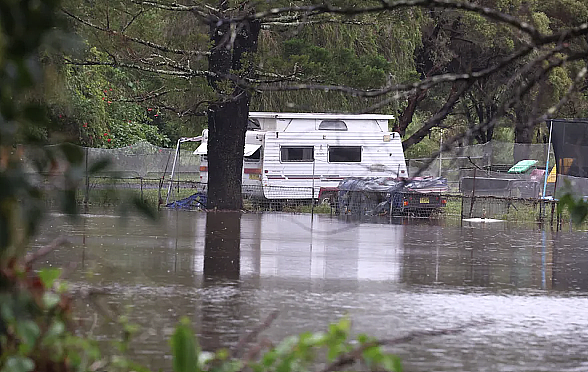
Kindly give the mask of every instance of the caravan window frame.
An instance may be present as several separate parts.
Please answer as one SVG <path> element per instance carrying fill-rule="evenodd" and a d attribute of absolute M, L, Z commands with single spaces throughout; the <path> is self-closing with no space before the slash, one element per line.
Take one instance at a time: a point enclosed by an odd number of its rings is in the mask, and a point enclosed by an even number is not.
<path fill-rule="evenodd" d="M 363 146 L 359 145 L 348 146 L 336 145 L 333 146 L 329 145 L 327 151 L 327 159 L 329 163 L 360 163 L 362 162 L 363 154 Z M 333 150 L 344 149 L 351 149 L 351 148 L 355 149 L 359 149 L 359 160 L 346 160 L 342 161 L 338 160 L 332 160 L 331 157 L 331 151 Z"/>
<path fill-rule="evenodd" d="M 326 119 L 328 120 L 323 120 L 319 123 L 318 130 L 325 131 L 348 131 L 347 123 L 343 120 L 335 119 Z"/>
<path fill-rule="evenodd" d="M 281 163 L 313 163 L 315 160 L 315 152 L 314 150 L 315 146 L 310 145 L 294 146 L 290 145 L 282 146 L 281 144 L 279 154 Z M 284 153 L 282 152 L 287 149 L 311 149 L 312 158 L 310 159 L 294 160 L 290 160 L 288 159 L 284 160 L 283 154 Z M 303 158 L 304 156 L 304 150 L 303 152 Z"/>

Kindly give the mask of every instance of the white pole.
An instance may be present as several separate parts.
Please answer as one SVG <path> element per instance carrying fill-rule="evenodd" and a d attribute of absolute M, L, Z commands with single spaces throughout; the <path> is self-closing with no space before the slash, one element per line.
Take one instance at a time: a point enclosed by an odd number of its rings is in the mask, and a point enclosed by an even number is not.
<path fill-rule="evenodd" d="M 177 145 L 171 172 L 169 185 L 167 194 L 166 199 L 166 204 L 170 203 L 169 202 L 169 198 L 172 187 L 173 182 L 173 178 L 175 170 L 176 163 L 179 151 L 180 144 L 182 140 L 182 138 L 181 138 L 177 140 Z"/>
<path fill-rule="evenodd" d="M 443 137 L 442 139 L 443 134 L 443 130 L 441 129 L 440 143 L 439 158 L 439 179 L 442 175 L 442 157 L 443 141 Z"/>
<path fill-rule="evenodd" d="M 547 181 L 549 170 L 549 162 L 550 150 L 552 138 L 552 131 L 553 123 L 551 119 L 550 121 L 550 129 L 549 134 L 548 149 L 546 161 L 545 175 L 544 180 L 544 185 L 543 189 L 542 198 L 545 198 L 546 194 Z"/>

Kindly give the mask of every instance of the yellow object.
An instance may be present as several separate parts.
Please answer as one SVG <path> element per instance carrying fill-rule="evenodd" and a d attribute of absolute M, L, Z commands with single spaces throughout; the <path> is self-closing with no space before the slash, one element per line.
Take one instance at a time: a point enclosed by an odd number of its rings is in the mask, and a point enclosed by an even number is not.
<path fill-rule="evenodd" d="M 556 182 L 557 174 L 556 166 L 554 166 L 549 174 L 547 179 L 547 183 L 552 183 Z"/>

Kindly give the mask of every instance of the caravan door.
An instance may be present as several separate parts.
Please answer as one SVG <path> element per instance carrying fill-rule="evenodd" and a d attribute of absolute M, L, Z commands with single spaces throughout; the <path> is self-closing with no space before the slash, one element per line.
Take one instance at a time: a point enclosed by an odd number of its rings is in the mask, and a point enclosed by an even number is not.
<path fill-rule="evenodd" d="M 313 192 L 313 176 L 317 182 L 315 186 L 318 190 L 318 182 L 321 177 L 315 177 L 315 153 L 317 144 L 312 139 L 299 134 L 276 132 L 266 133 L 264 149 L 263 178 L 263 186 L 264 196 L 269 199 L 310 199 L 314 197 Z"/>

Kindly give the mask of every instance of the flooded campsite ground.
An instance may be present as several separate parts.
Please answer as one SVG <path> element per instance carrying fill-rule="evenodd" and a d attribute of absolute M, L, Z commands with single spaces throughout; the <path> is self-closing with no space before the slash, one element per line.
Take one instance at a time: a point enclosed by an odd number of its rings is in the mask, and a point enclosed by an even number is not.
<path fill-rule="evenodd" d="M 119 337 L 120 329 L 95 316 L 98 307 L 115 314 L 129 314 L 130 320 L 142 326 L 131 347 L 136 358 L 153 369 L 171 370 L 168 339 L 181 316 L 190 316 L 204 349 L 234 345 L 244 332 L 255 327 L 276 309 L 280 315 L 265 333 L 272 341 L 302 331 L 319 330 L 347 315 L 353 321 L 353 331 L 391 339 L 416 331 L 465 327 L 461 333 L 434 337 L 424 337 L 391 349 L 401 357 L 407 371 L 588 371 L 588 235 L 584 232 L 553 232 L 531 227 L 514 226 L 501 222 L 452 224 L 424 221 L 375 221 L 359 223 L 335 217 L 280 213 L 234 214 L 229 218 L 207 213 L 183 211 L 161 211 L 161 221 L 156 224 L 134 216 L 123 221 L 113 213 L 95 210 L 73 223 L 59 214 L 52 215 L 37 242 L 38 246 L 59 235 L 68 235 L 72 244 L 52 252 L 44 263 L 72 269 L 69 278 L 73 292 L 78 294 L 77 312 L 85 327 L 101 340 Z"/>

